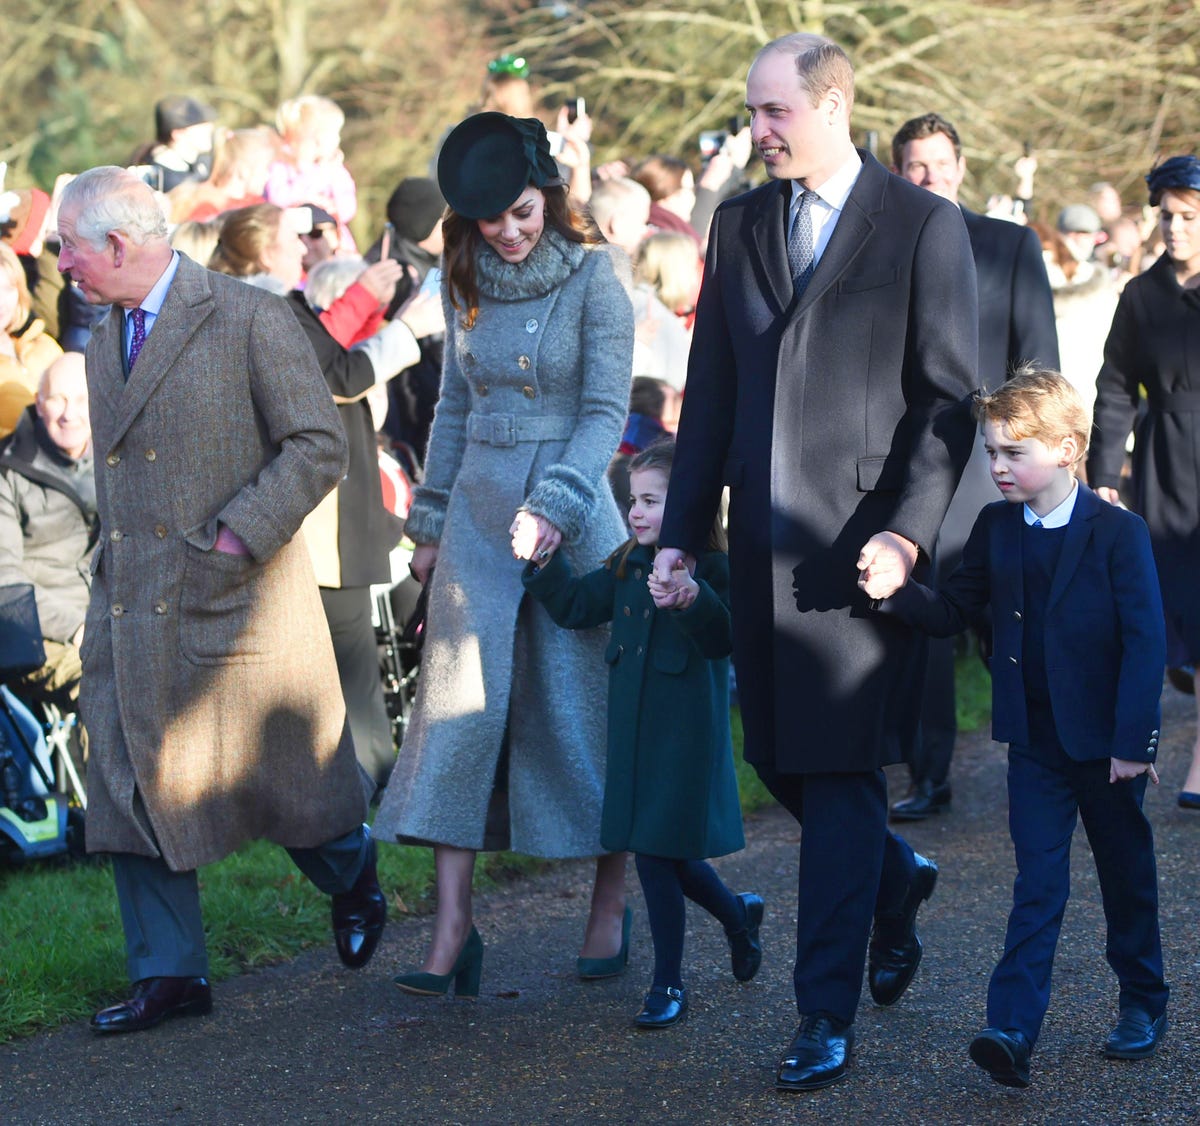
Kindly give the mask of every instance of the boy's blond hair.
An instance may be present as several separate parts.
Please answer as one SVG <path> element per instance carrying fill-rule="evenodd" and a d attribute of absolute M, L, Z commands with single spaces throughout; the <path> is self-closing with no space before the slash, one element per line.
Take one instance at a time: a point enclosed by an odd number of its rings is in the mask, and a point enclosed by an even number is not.
<path fill-rule="evenodd" d="M 1053 445 L 1072 435 L 1078 444 L 1078 463 L 1088 451 L 1092 421 L 1090 412 L 1071 383 L 1056 370 L 1025 365 L 1016 369 L 1010 379 L 994 392 L 979 391 L 974 398 L 973 415 L 980 424 L 989 421 L 1006 425 L 1012 438 L 1017 441 L 1034 437 L 1048 445 Z"/>

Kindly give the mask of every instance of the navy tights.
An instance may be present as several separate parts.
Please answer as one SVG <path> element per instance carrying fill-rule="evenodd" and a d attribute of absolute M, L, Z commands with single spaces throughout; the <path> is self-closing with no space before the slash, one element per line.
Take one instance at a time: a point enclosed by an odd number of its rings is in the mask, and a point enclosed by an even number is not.
<path fill-rule="evenodd" d="M 714 868 L 705 861 L 672 859 L 637 853 L 636 866 L 646 902 L 655 956 L 653 987 L 682 987 L 681 967 L 685 928 L 685 897 L 700 905 L 721 923 L 727 934 L 739 931 L 746 926 L 745 908 L 742 902 L 722 881 Z"/>

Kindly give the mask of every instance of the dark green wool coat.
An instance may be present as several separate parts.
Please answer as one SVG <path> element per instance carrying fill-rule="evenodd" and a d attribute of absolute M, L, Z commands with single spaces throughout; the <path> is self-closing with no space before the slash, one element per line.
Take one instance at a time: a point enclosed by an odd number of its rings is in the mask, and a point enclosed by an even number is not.
<path fill-rule="evenodd" d="M 605 851 L 628 851 L 679 859 L 698 859 L 729 854 L 745 846 L 729 729 L 729 655 L 732 642 L 728 602 L 729 572 L 727 555 L 716 553 L 701 555 L 695 573 L 701 592 L 692 606 L 682 611 L 655 609 L 646 583 L 652 567 L 652 549 L 638 546 L 627 559 L 624 578 L 606 566 L 576 579 L 559 552 L 540 571 L 527 566 L 523 582 L 560 626 L 577 630 L 612 621 L 612 636 L 605 655 L 609 668 L 607 765 L 600 840 Z"/>

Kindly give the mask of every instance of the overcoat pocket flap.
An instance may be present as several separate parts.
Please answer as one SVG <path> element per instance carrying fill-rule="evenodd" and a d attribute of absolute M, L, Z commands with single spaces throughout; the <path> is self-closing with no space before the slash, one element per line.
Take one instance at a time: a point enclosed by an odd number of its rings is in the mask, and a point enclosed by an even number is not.
<path fill-rule="evenodd" d="M 887 269 L 879 269 L 843 277 L 838 283 L 838 292 L 843 293 L 859 292 L 894 284 L 898 277 L 898 270 L 895 266 Z"/>
<path fill-rule="evenodd" d="M 903 485 L 903 472 L 897 467 L 896 460 L 887 456 L 861 457 L 856 461 L 857 479 L 857 487 L 859 491 L 898 491 Z"/>
<path fill-rule="evenodd" d="M 688 659 L 688 653 L 684 645 L 665 645 L 660 643 L 653 648 L 650 654 L 652 666 L 656 671 L 673 675 L 681 674 L 686 670 Z"/>

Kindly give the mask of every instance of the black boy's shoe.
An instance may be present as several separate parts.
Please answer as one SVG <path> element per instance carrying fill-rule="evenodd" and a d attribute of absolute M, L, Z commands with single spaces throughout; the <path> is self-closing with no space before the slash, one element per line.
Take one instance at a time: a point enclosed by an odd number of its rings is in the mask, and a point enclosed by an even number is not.
<path fill-rule="evenodd" d="M 1032 1048 L 1026 1036 L 1019 1031 L 987 1028 L 975 1037 L 969 1047 L 970 1058 L 979 1066 L 997 1083 L 1022 1090 L 1030 1085 L 1030 1065 Z"/>
<path fill-rule="evenodd" d="M 1165 1011 L 1154 1020 L 1143 1010 L 1130 1007 L 1121 1010 L 1117 1024 L 1109 1035 L 1103 1049 L 1104 1056 L 1109 1059 L 1137 1060 L 1146 1058 L 1154 1054 L 1167 1029 L 1167 1016 Z"/>
<path fill-rule="evenodd" d="M 891 806 L 890 819 L 895 822 L 907 822 L 923 820 L 949 809 L 951 801 L 951 787 L 947 781 L 936 785 L 926 779 L 914 783 L 910 795 Z"/>
<path fill-rule="evenodd" d="M 682 988 L 654 986 L 645 997 L 642 1009 L 634 1018 L 634 1023 L 638 1028 L 653 1030 L 665 1028 L 677 1023 L 685 1017 L 688 1009 L 687 991 Z"/>
<path fill-rule="evenodd" d="M 764 900 L 754 893 L 743 893 L 738 896 L 744 907 L 746 922 L 741 930 L 727 934 L 731 955 L 731 967 L 734 978 L 740 982 L 748 982 L 755 976 L 761 964 L 762 950 L 759 933 L 764 911 Z"/>
<path fill-rule="evenodd" d="M 854 1033 L 853 1024 L 843 1024 L 827 1014 L 815 1014 L 803 1018 L 779 1066 L 775 1085 L 777 1089 L 801 1091 L 816 1090 L 829 1086 L 843 1078 L 853 1051 Z"/>
<path fill-rule="evenodd" d="M 913 979 L 922 957 L 923 947 L 914 927 L 919 906 L 932 895 L 938 875 L 937 864 L 914 852 L 916 869 L 898 913 L 887 916 L 876 916 L 868 950 L 868 982 L 871 995 L 877 1005 L 888 1006 L 899 1000 Z"/>

